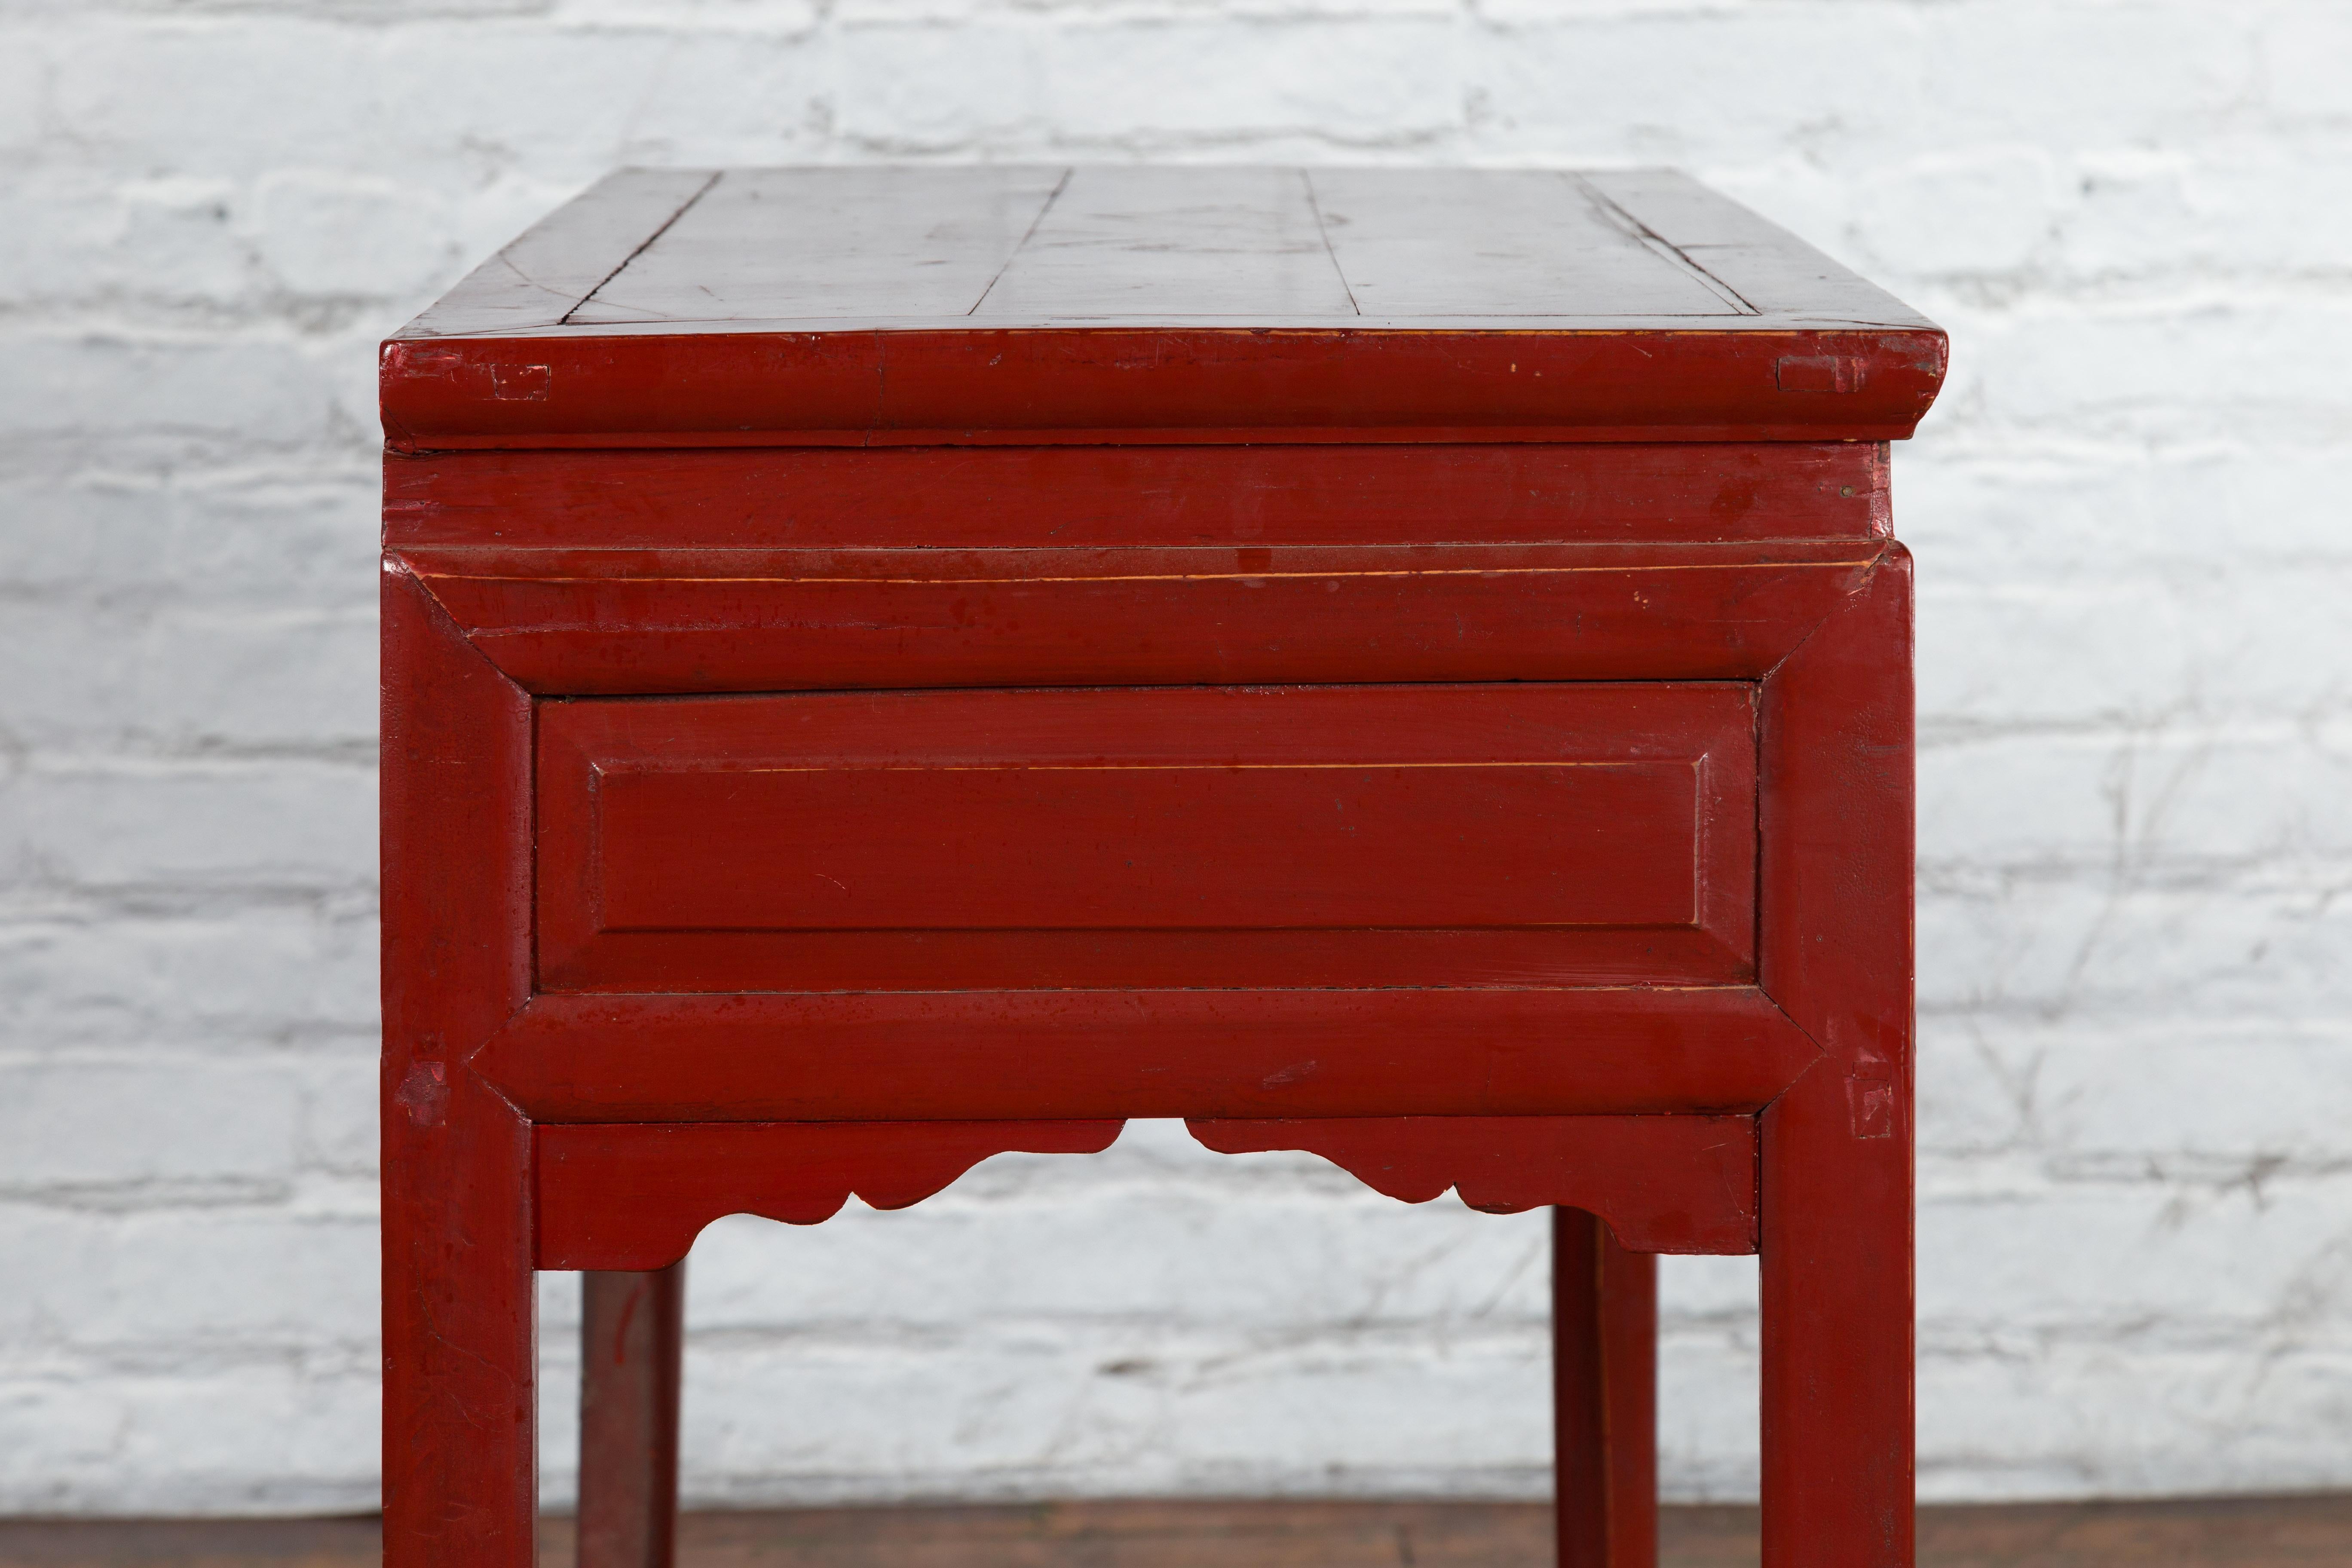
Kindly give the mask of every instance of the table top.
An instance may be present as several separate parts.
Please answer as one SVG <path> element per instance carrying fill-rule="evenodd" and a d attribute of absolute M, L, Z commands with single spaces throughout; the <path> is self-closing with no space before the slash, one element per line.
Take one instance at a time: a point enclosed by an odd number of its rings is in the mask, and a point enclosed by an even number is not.
<path fill-rule="evenodd" d="M 924 167 L 618 172 L 502 250 L 385 345 L 384 409 L 394 446 L 832 444 L 954 440 L 1378 439 L 1883 438 L 1908 434 L 1942 378 L 1943 334 L 1893 298 L 1747 210 L 1675 173 L 1210 167 Z"/>

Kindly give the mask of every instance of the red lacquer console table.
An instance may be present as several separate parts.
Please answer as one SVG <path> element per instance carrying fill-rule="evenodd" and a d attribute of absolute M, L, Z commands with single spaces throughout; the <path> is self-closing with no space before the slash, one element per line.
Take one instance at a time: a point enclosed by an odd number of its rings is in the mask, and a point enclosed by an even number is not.
<path fill-rule="evenodd" d="M 386 1557 L 395 1568 L 533 1561 L 535 1268 L 591 1270 L 582 1558 L 593 1568 L 664 1563 L 675 1492 L 677 1264 L 704 1224 L 734 1211 L 815 1223 L 847 1200 L 911 1205 L 996 1152 L 1099 1150 L 1129 1117 L 1183 1118 L 1212 1150 L 1311 1150 L 1399 1199 L 1553 1208 L 1561 1564 L 1623 1568 L 1654 1560 L 1654 1253 L 1761 1253 L 1765 1560 L 1769 1568 L 1891 1568 L 1912 1561 L 1910 567 L 1890 531 L 1886 450 L 1929 406 L 1946 362 L 1936 328 L 1764 222 L 1675 175 L 1171 169 L 631 172 L 611 178 L 515 243 L 383 348 Z"/>

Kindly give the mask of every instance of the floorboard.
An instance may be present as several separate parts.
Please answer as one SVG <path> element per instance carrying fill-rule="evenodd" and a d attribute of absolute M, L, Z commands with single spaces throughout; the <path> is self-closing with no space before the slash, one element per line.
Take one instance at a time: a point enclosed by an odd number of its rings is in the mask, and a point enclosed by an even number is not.
<path fill-rule="evenodd" d="M 1050 1504 L 818 1509 L 688 1515 L 681 1528 L 680 1568 L 1170 1568 L 1213 1562 L 1217 1568 L 1545 1568 L 1550 1513 L 1543 1505 L 1390 1502 L 1131 1500 Z M 2352 1563 L 2352 1493 L 2312 1496 L 1925 1508 L 1920 1514 L 1920 1568 L 2341 1568 Z M 0 1521 L 0 1568 L 368 1568 L 380 1558 L 376 1521 L 354 1518 L 271 1521 Z M 1756 1515 L 1751 1509 L 1681 1507 L 1664 1510 L 1661 1568 L 1746 1568 L 1757 1562 Z M 542 1531 L 543 1568 L 570 1568 L 570 1521 L 551 1519 Z"/>

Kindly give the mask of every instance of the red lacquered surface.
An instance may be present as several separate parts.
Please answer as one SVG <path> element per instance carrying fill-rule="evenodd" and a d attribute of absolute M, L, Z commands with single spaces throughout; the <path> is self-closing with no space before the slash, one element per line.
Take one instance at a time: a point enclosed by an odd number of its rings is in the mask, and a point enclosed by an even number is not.
<path fill-rule="evenodd" d="M 971 686 L 1761 679 L 1873 573 L 1884 542 L 1790 542 L 1777 543 L 1062 551 L 751 552 L 570 552 L 435 549 L 400 557 L 487 656 L 526 689 L 541 695 L 630 695 Z"/>
<path fill-rule="evenodd" d="M 1907 436 L 1942 381 L 1945 341 L 1933 325 L 1774 226 L 1664 171 L 1611 174 L 1002 167 L 979 171 L 754 171 L 620 176 L 556 216 L 384 346 L 382 383 L 385 428 L 396 448 L 1142 442 L 1885 439 Z"/>
<path fill-rule="evenodd" d="M 1763 983 L 1826 1055 L 1764 1112 L 1762 1289 L 1764 1568 L 1878 1568 L 1913 1559 L 1913 743 L 1910 558 L 1898 549 L 1843 614 L 1823 626 L 1763 689 L 1762 844 L 1767 908 L 1759 929 Z"/>
<path fill-rule="evenodd" d="M 675 1432 L 675 1264 L 709 1220 L 736 1211 L 814 1224 L 850 1199 L 900 1207 L 999 1152 L 1098 1150 L 1133 1116 L 1182 1116 L 1214 1150 L 1313 1150 L 1400 1199 L 1556 1208 L 1555 1352 L 1563 1568 L 1632 1568 L 1654 1555 L 1654 1251 L 1762 1252 L 1766 1568 L 1901 1568 L 1910 1561 L 1910 562 L 1891 538 L 1885 447 L 1926 408 L 1944 363 L 1936 329 L 1746 213 L 1672 175 L 1004 170 L 625 174 L 553 216 L 387 347 L 384 804 L 386 1561 L 520 1568 L 531 1559 L 532 1267 L 599 1270 L 591 1331 L 622 1349 L 586 1363 L 595 1562 L 659 1563 Z"/>
<path fill-rule="evenodd" d="M 583 1274 L 582 1388 L 580 1416 L 580 1504 L 575 1534 L 577 1568 L 670 1568 L 675 1557 L 686 1266 L 681 1262 L 643 1272 L 589 1272 Z"/>
<path fill-rule="evenodd" d="M 828 1219 L 854 1194 L 875 1209 L 904 1208 L 939 1191 L 982 1160 L 1004 1152 L 1093 1153 L 1109 1146 L 1122 1125 L 1119 1121 L 1046 1121 L 544 1126 L 536 1134 L 537 1266 L 546 1268 L 638 1270 L 664 1268 L 683 1258 L 695 1235 L 712 1219 L 740 1211 L 803 1226 Z"/>
<path fill-rule="evenodd" d="M 1630 1249 L 1608 1224 L 1580 1208 L 1560 1207 L 1552 1212 L 1552 1319 L 1558 1564 L 1562 1568 L 1654 1568 L 1658 1551 L 1658 1503 L 1656 1477 L 1657 1268 L 1654 1254 Z"/>
<path fill-rule="evenodd" d="M 530 1563 L 536 1499 L 535 1306 L 530 1203 L 530 1126 L 516 1108 L 470 1069 L 467 1058 L 530 994 L 530 700 L 480 657 L 406 574 L 388 572 L 383 582 L 383 1232 L 386 1560 L 394 1563 Z"/>
<path fill-rule="evenodd" d="M 833 991 L 1738 982 L 1752 976 L 1755 798 L 1751 689 L 1744 684 L 1643 684 L 1034 690 L 548 704 L 541 719 L 538 844 L 540 988 L 545 991 Z"/>
<path fill-rule="evenodd" d="M 1756 1112 L 1820 1059 L 1820 1048 L 1756 986 L 1493 986 L 1449 987 L 579 994 L 541 994 L 474 1053 L 472 1069 L 528 1116 L 544 1122 L 1006 1118 L 1587 1115 Z"/>
<path fill-rule="evenodd" d="M 832 552 L 889 548 L 902 562 L 919 552 L 1054 548 L 1091 551 L 1298 546 L 1692 542 L 1885 537 L 1890 524 L 1886 447 L 1878 442 L 1827 441 L 1780 444 L 1094 447 L 844 450 L 794 447 L 709 451 L 482 451 L 465 456 L 386 454 L 385 544 L 408 552 L 444 547 L 580 552 Z"/>
<path fill-rule="evenodd" d="M 1192 1120 L 1188 1126 L 1202 1145 L 1224 1153 L 1299 1149 L 1324 1156 L 1382 1194 L 1411 1203 L 1427 1202 L 1452 1189 L 1467 1206 L 1489 1214 L 1566 1205 L 1596 1215 L 1643 1252 L 1737 1255 L 1755 1250 L 1756 1119 L 1721 1116 L 1528 1117 L 1421 1116 L 1381 1119 L 1314 1118 L 1286 1121 Z"/>

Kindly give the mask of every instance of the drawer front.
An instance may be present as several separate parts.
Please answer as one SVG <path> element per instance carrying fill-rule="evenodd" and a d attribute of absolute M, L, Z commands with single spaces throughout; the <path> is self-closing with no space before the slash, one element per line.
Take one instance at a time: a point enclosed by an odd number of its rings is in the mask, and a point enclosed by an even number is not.
<path fill-rule="evenodd" d="M 1742 682 L 1002 690 L 542 702 L 539 710 L 538 853 L 539 988 L 548 991 L 814 991 L 1736 983 L 1752 978 L 1756 826 L 1753 688 Z"/>

